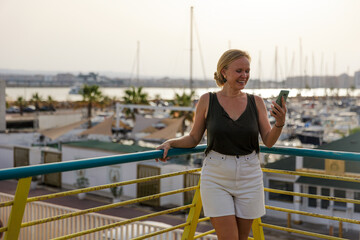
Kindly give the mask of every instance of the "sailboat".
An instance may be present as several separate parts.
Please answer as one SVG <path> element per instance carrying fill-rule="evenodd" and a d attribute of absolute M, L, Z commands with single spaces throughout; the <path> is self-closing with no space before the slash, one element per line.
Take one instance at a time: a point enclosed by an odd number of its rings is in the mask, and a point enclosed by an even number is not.
<path fill-rule="evenodd" d="M 81 91 L 82 85 L 80 84 L 76 84 L 72 86 L 71 87 L 69 91 L 69 94 L 75 95 L 76 94 L 80 94 L 80 89 Z"/>

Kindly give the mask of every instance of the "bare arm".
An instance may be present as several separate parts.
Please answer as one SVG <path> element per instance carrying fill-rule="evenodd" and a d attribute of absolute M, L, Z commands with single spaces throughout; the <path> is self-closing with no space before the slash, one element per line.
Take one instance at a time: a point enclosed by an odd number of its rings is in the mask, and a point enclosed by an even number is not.
<path fill-rule="evenodd" d="M 263 142 L 264 142 L 265 146 L 270 147 L 271 147 L 275 144 L 279 137 L 281 133 L 283 125 L 285 124 L 285 116 L 287 111 L 286 104 L 283 98 L 282 99 L 282 108 L 277 104 L 274 101 L 272 106 L 271 107 L 270 113 L 276 120 L 275 124 L 272 128 L 269 121 L 269 120 L 267 116 L 267 110 L 264 102 L 262 98 L 257 96 L 255 96 L 256 103 L 258 111 L 259 117 L 260 134 Z"/>
<path fill-rule="evenodd" d="M 206 114 L 209 103 L 209 95 L 208 93 L 201 96 L 196 108 L 195 115 L 194 123 L 192 128 L 189 134 L 179 138 L 170 139 L 166 141 L 155 149 L 163 149 L 164 151 L 163 158 L 155 159 L 158 160 L 165 161 L 168 159 L 167 155 L 169 148 L 192 148 L 198 145 L 201 140 L 203 135 L 205 131 L 205 124 Z"/>

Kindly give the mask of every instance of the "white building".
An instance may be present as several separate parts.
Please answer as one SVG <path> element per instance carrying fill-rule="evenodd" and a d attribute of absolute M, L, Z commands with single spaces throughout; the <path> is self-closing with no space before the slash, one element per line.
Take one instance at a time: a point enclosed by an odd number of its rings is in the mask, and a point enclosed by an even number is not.
<path fill-rule="evenodd" d="M 360 71 L 356 71 L 358 72 L 355 72 L 354 76 L 355 80 L 355 88 L 360 89 Z"/>
<path fill-rule="evenodd" d="M 291 175 L 271 173 L 264 173 L 264 181 L 265 187 L 289 191 L 351 199 L 355 199 L 360 200 L 360 184 L 353 182 L 307 177 Z M 266 203 L 267 205 L 315 213 L 339 217 L 354 219 L 360 219 L 360 204 L 357 204 L 294 196 L 267 192 L 266 195 Z M 337 175 L 350 176 L 359 178 L 360 174 L 360 162 L 356 161 L 342 161 L 336 160 L 305 157 L 288 157 L 266 165 L 266 168 L 283 170 L 313 172 L 314 173 L 321 173 L 329 175 Z M 360 152 L 360 131 L 342 139 L 320 146 L 318 149 L 353 152 Z M 308 216 L 294 214 L 292 218 L 295 221 L 299 221 L 326 224 L 336 226 L 337 222 L 330 220 Z M 266 215 L 283 218 L 287 218 L 288 213 L 268 210 Z M 355 228 L 355 224 L 344 223 L 345 229 Z"/>
<path fill-rule="evenodd" d="M 5 132 L 6 126 L 6 100 L 5 95 L 6 97 L 5 90 L 5 81 L 4 81 L 0 79 L 0 132 Z"/>

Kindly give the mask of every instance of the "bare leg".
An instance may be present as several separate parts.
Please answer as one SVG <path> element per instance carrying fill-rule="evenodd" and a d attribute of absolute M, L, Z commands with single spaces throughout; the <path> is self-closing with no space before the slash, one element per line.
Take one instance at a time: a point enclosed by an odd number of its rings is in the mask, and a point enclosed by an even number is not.
<path fill-rule="evenodd" d="M 230 215 L 228 216 L 217 217 L 213 217 L 212 216 L 211 221 L 212 224 L 215 229 L 218 239 L 219 240 L 238 240 L 238 226 L 237 221 L 235 215 Z"/>
<path fill-rule="evenodd" d="M 244 219 L 236 217 L 238 233 L 239 237 L 239 240 L 247 240 L 250 232 L 253 220 L 254 219 Z"/>

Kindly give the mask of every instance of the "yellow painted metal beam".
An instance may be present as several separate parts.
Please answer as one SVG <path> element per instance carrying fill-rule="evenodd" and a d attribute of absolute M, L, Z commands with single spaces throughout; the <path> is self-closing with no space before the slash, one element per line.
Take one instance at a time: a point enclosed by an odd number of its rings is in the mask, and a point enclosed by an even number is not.
<path fill-rule="evenodd" d="M 202 208 L 202 204 L 200 192 L 200 182 L 201 180 L 199 178 L 198 187 L 198 188 L 195 193 L 193 198 L 193 202 L 194 207 L 191 208 L 187 219 L 187 223 L 188 222 L 192 223 L 186 227 L 185 228 L 182 236 L 182 240 L 193 240 L 194 238 L 195 233 L 198 221 Z"/>
<path fill-rule="evenodd" d="M 58 193 L 43 195 L 41 196 L 28 198 L 27 202 L 41 201 L 59 197 L 62 197 L 76 194 L 81 193 L 100 190 L 110 188 L 127 185 L 131 184 L 140 183 L 156 179 L 160 179 L 170 177 L 187 174 L 190 173 L 198 172 L 202 169 L 198 168 L 179 172 L 165 174 L 137 179 L 131 180 L 115 183 L 102 185 L 91 187 L 79 189 L 68 191 Z M 11 202 L 7 203 L 8 204 Z"/>
<path fill-rule="evenodd" d="M 252 225 L 252 230 L 254 238 L 254 239 L 259 240 L 265 240 L 264 235 L 263 228 L 261 224 L 261 218 L 256 218 L 258 219 L 254 219 Z"/>
<path fill-rule="evenodd" d="M 55 240 L 62 240 L 69 239 L 77 237 L 96 232 L 111 228 L 112 228 L 128 224 L 133 222 L 140 221 L 153 217 L 157 216 L 171 213 L 190 208 L 194 206 L 193 204 L 188 204 L 190 205 L 187 205 L 170 209 L 154 213 L 134 218 L 119 222 L 95 228 L 90 229 L 88 230 L 82 231 L 64 236 L 59 237 L 52 239 Z"/>
<path fill-rule="evenodd" d="M 262 168 L 263 172 L 276 173 L 283 174 L 294 175 L 319 178 L 326 179 L 328 179 L 344 181 L 355 182 L 360 183 L 360 178 L 345 177 L 341 176 L 329 175 L 314 173 L 301 172 L 297 171 L 279 170 L 274 169 Z"/>
<path fill-rule="evenodd" d="M 0 228 L 0 233 L 3 233 L 4 232 L 8 230 L 8 228 L 7 227 L 4 227 Z M 0 235 L 1 237 L 1 234 Z M 0 239 L 1 239 L 1 238 L 0 237 Z"/>
<path fill-rule="evenodd" d="M 11 240 L 18 239 L 19 234 L 20 232 L 21 224 L 25 209 L 27 199 L 30 188 L 32 177 L 27 177 L 29 178 L 22 178 L 19 180 L 14 198 L 14 202 L 11 211 L 9 218 L 8 225 L 8 229 L 5 233 L 4 240 Z"/>
<path fill-rule="evenodd" d="M 206 221 L 210 221 L 210 217 L 204 217 L 206 218 L 202 218 L 198 220 L 198 224 L 200 222 Z"/>
<path fill-rule="evenodd" d="M 334 201 L 351 203 L 360 204 L 360 200 L 350 199 L 334 197 L 329 196 L 325 196 L 310 194 L 294 192 L 281 190 L 276 189 L 264 188 L 264 191 L 276 193 L 288 195 L 299 196 L 309 198 L 313 198 L 327 200 Z"/>
<path fill-rule="evenodd" d="M 14 203 L 13 199 L 12 201 L 9 201 L 0 203 L 0 208 L 3 207 L 5 207 L 13 205 L 13 201 Z"/>
<path fill-rule="evenodd" d="M 321 214 L 313 213 L 306 212 L 283 208 L 271 206 L 266 205 L 266 208 L 271 210 L 278 211 L 286 212 L 291 213 L 303 215 L 315 217 L 327 219 L 338 221 L 347 222 L 355 224 L 360 224 L 360 220 L 356 220 L 352 219 L 337 217 L 329 216 Z"/>
<path fill-rule="evenodd" d="M 163 233 L 169 232 L 177 229 L 185 227 L 191 223 L 185 223 L 178 225 L 165 229 L 151 233 L 138 237 L 130 239 L 133 240 L 138 240 L 147 239 L 151 237 L 159 235 Z"/>
<path fill-rule="evenodd" d="M 197 239 L 210 234 L 215 233 L 215 230 L 213 229 L 211 230 L 210 230 L 206 232 L 199 234 L 195 236 L 194 235 L 194 239 Z"/>
<path fill-rule="evenodd" d="M 299 230 L 291 228 L 282 227 L 274 225 L 262 223 L 260 225 L 264 227 L 280 230 L 284 231 L 289 232 L 300 234 L 308 236 L 311 236 L 320 238 L 330 240 L 345 240 L 347 239 L 335 237 L 332 236 L 315 233 Z"/>
<path fill-rule="evenodd" d="M 98 207 L 82 210 L 75 212 L 65 214 L 52 217 L 33 221 L 24 223 L 20 226 L 24 227 L 28 227 L 31 226 L 59 220 L 64 219 L 89 213 L 101 211 L 112 208 L 126 205 L 131 204 L 138 203 L 143 201 L 150 200 L 162 197 L 187 191 L 195 190 L 198 189 L 198 186 L 192 186 L 194 187 L 190 187 L 171 191 L 162 193 L 129 200 L 117 203 L 110 204 Z"/>

